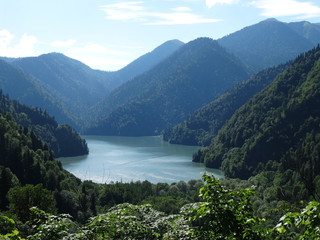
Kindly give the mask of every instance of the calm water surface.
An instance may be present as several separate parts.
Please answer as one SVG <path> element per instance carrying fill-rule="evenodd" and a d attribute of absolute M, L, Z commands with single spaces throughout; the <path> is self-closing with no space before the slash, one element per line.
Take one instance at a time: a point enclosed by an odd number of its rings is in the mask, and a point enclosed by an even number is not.
<path fill-rule="evenodd" d="M 191 179 L 200 179 L 205 171 L 213 173 L 217 177 L 223 177 L 223 173 L 218 170 L 205 168 L 203 164 L 191 162 L 193 153 L 197 151 L 199 147 L 169 144 L 158 137 L 120 137 L 98 136 L 85 136 L 90 152 L 87 156 L 64 158 L 59 159 L 62 163 L 63 167 L 67 170 L 83 180 L 90 180 L 101 183 L 106 183 L 119 181 L 126 182 L 142 180 L 147 180 L 154 183 L 161 182 L 176 182 L 180 180 L 187 181 Z"/>

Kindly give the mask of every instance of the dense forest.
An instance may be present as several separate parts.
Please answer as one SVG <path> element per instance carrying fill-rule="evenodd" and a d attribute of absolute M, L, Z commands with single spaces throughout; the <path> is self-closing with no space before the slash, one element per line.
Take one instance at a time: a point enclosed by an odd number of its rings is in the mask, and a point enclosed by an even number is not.
<path fill-rule="evenodd" d="M 0 113 L 5 114 L 10 113 L 17 123 L 24 127 L 30 131 L 35 135 L 49 147 L 53 152 L 55 157 L 59 157 L 76 156 L 88 154 L 88 148 L 85 140 L 81 138 L 77 132 L 68 125 L 64 124 L 58 124 L 53 117 L 49 116 L 46 111 L 33 107 L 29 107 L 18 102 L 19 101 L 11 100 L 0 91 Z"/>
<path fill-rule="evenodd" d="M 0 215 L 0 236 L 4 239 L 134 239 L 245 239 L 263 239 L 267 240 L 274 239 L 318 239 L 320 235 L 318 230 L 319 214 L 319 203 L 312 201 L 305 206 L 301 211 L 293 211 L 284 215 L 279 220 L 275 220 L 276 225 L 266 224 L 266 219 L 258 217 L 255 213 L 251 198 L 255 193 L 254 188 L 238 189 L 231 189 L 223 185 L 213 177 L 206 176 L 202 177 L 206 184 L 199 191 L 200 202 L 183 205 L 178 213 L 170 214 L 157 210 L 149 204 L 135 205 L 128 203 L 119 204 L 106 210 L 101 214 L 92 217 L 83 223 L 76 222 L 69 214 L 56 214 L 54 207 L 54 200 L 50 192 L 39 185 L 34 186 L 30 185 L 18 188 L 14 188 L 9 191 L 8 198 L 10 202 L 10 209 L 8 213 L 18 215 L 20 220 L 15 220 L 11 217 Z M 21 201 L 35 204 L 39 207 L 30 207 L 28 211 Z M 94 198 L 88 199 L 81 198 L 83 204 L 94 202 Z M 85 196 L 86 187 L 82 187 L 83 191 L 81 196 Z M 283 205 L 282 210 L 287 209 Z M 91 212 L 95 213 L 94 207 Z"/>
<path fill-rule="evenodd" d="M 269 161 L 274 161 L 278 162 L 287 155 L 291 151 L 295 152 L 306 139 L 312 139 L 310 135 L 314 136 L 313 142 L 317 139 L 315 136 L 319 129 L 319 112 L 317 107 L 319 100 L 319 59 L 320 49 L 318 47 L 313 50 L 298 57 L 283 73 L 279 74 L 272 84 L 265 89 L 240 108 L 221 129 L 209 147 L 199 153 L 195 159 L 206 162 L 207 166 L 219 167 L 221 166 L 227 176 L 234 177 L 247 178 L 257 173 L 266 166 Z"/>
<path fill-rule="evenodd" d="M 15 120 L 10 113 L 0 114 L 0 129 L 1 133 L 0 146 L 0 190 L 1 188 L 0 207 L 1 211 L 6 211 L 8 215 L 23 222 L 30 220 L 31 214 L 29 208 L 33 206 L 37 206 L 43 210 L 53 213 L 63 213 L 70 214 L 77 222 L 84 222 L 90 217 L 95 215 L 99 212 L 103 212 L 117 204 L 124 203 L 140 204 L 145 203 L 154 204 L 157 209 L 169 213 L 177 213 L 182 205 L 200 200 L 199 199 L 197 190 L 204 185 L 200 180 L 192 180 L 187 183 L 183 182 L 174 183 L 169 185 L 164 183 L 152 184 L 148 182 L 96 184 L 91 182 L 82 182 L 73 175 L 62 169 L 60 162 L 54 159 L 52 151 L 34 134 L 32 130 L 17 124 Z"/>
<path fill-rule="evenodd" d="M 279 203 L 286 203 L 290 206 L 297 206 L 300 201 L 319 200 L 319 158 L 320 154 L 319 141 L 319 113 L 318 108 L 319 100 L 320 48 L 318 47 L 313 50 L 300 56 L 265 89 L 240 108 L 235 113 L 220 130 L 210 146 L 197 153 L 194 157 L 194 161 L 202 161 L 211 166 L 222 168 L 226 176 L 246 179 L 250 182 L 258 180 L 258 185 L 263 189 L 263 199 L 266 193 L 272 206 L 272 201 Z"/>

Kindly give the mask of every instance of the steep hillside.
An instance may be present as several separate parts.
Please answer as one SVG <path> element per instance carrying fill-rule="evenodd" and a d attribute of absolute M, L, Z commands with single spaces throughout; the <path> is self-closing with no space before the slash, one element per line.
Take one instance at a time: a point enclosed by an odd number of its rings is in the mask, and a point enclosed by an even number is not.
<path fill-rule="evenodd" d="M 138 92 L 130 92 L 130 95 L 127 95 L 128 84 L 124 84 L 135 78 L 139 78 L 139 75 L 143 75 L 172 54 L 185 44 L 178 40 L 171 40 L 164 43 L 152 51 L 140 57 L 125 67 L 117 71 L 112 73 L 113 83 L 112 91 L 110 95 L 106 95 L 105 98 L 90 109 L 90 115 L 95 116 L 95 122 L 99 121 L 106 116 L 107 112 L 108 113 L 120 105 L 127 102 L 131 97 L 131 95 L 134 95 Z"/>
<path fill-rule="evenodd" d="M 67 110 L 71 114 L 74 119 L 77 119 L 84 115 L 88 108 L 97 102 L 107 94 L 110 90 L 111 82 L 108 78 L 107 72 L 93 70 L 87 66 L 80 62 L 57 53 L 51 53 L 49 54 L 45 54 L 38 57 L 31 57 L 19 59 L 13 62 L 13 64 L 19 67 L 29 74 L 31 74 L 35 79 L 36 83 L 52 94 Z"/>
<path fill-rule="evenodd" d="M 0 58 L 22 69 L 19 74 L 24 75 L 25 81 L 19 81 L 19 85 L 15 84 L 18 78 L 11 81 L 0 81 L 0 87 L 13 98 L 18 100 L 25 104 L 39 107 L 45 109 L 61 123 L 67 123 L 80 130 L 104 118 L 112 111 L 121 105 L 125 104 L 141 95 L 143 91 L 148 91 L 152 87 L 156 87 L 155 80 L 171 74 L 169 69 L 180 68 L 179 61 L 170 61 L 178 66 L 169 66 L 165 68 L 153 70 L 157 65 L 182 48 L 184 44 L 178 40 L 172 40 L 164 43 L 150 52 L 140 57 L 119 71 L 109 72 L 94 70 L 82 63 L 58 53 L 45 54 L 38 57 L 17 58 Z M 272 18 L 236 32 L 218 40 L 220 44 L 246 64 L 247 69 L 250 69 L 250 73 L 285 62 L 292 59 L 300 53 L 312 48 L 319 40 L 319 26 L 306 22 L 292 23 L 288 24 L 277 21 Z M 125 84 L 133 79 L 132 83 Z"/>
<path fill-rule="evenodd" d="M 3 212 L 12 208 L 10 200 L 14 199 L 16 206 L 16 213 L 22 221 L 26 221 L 31 215 L 29 208 L 33 206 L 37 206 L 42 209 L 52 212 L 67 213 L 73 216 L 74 219 L 85 221 L 88 217 L 92 216 L 92 205 L 96 203 L 89 200 L 90 194 L 83 196 L 84 187 L 80 185 L 81 181 L 70 173 L 64 170 L 59 162 L 54 159 L 51 150 L 29 130 L 16 123 L 10 114 L 4 114 L 0 113 L 0 211 Z M 85 201 L 86 205 L 81 204 Z"/>
<path fill-rule="evenodd" d="M 148 70 L 178 49 L 183 43 L 177 40 L 172 40 L 161 45 L 151 52 L 140 57 L 127 66 L 115 72 L 106 72 L 92 69 L 80 62 L 58 53 L 52 53 L 41 55 L 37 57 L 31 57 L 14 59 L 10 58 L 1 58 L 13 64 L 24 71 L 19 73 L 32 80 L 31 83 L 33 87 L 32 93 L 23 91 L 25 87 L 21 85 L 21 91 L 16 92 L 12 97 L 20 100 L 29 99 L 25 103 L 40 107 L 47 110 L 56 117 L 59 122 L 66 122 L 79 129 L 86 125 L 92 120 L 92 116 L 88 113 L 88 109 L 95 105 L 108 95 L 113 90 L 127 81 Z M 55 106 L 58 110 L 53 111 L 49 106 L 50 104 L 39 98 L 35 99 L 34 95 L 40 93 L 46 97 L 50 96 Z M 12 82 L 9 82 L 10 86 L 3 85 L 3 90 L 11 94 L 11 90 L 16 85 Z"/>
<path fill-rule="evenodd" d="M 320 47 L 309 52 L 298 57 L 290 67 L 278 76 L 272 84 L 239 109 L 226 124 L 222 127 L 217 136 L 209 147 L 199 152 L 194 160 L 205 162 L 207 166 L 214 167 L 221 167 L 225 172 L 226 176 L 232 177 L 247 178 L 265 168 L 268 162 L 276 162 L 283 161 L 290 158 L 289 152 L 296 152 L 296 158 L 303 162 L 299 157 L 299 148 L 304 149 L 305 154 L 307 148 L 312 146 L 311 142 L 314 141 L 315 146 L 318 144 L 320 127 L 320 112 L 319 108 L 320 100 Z M 307 167 L 308 171 L 311 169 L 317 171 L 317 163 L 313 163 L 314 167 Z M 286 163 L 297 166 L 299 166 L 293 160 Z M 302 164 L 310 164 L 308 159 Z M 314 175 L 320 174 L 319 172 Z"/>
<path fill-rule="evenodd" d="M 164 129 L 186 118 L 186 116 L 196 109 L 211 101 L 228 89 L 247 78 L 248 74 L 246 68 L 238 60 L 228 53 L 214 40 L 207 38 L 200 38 L 186 44 L 165 60 L 149 71 L 128 82 L 117 89 L 109 96 L 104 107 L 105 112 L 108 113 L 107 118 L 95 128 L 88 130 L 88 133 L 114 135 L 153 135 L 158 134 Z"/>
<path fill-rule="evenodd" d="M 193 145 L 208 146 L 211 142 L 211 141 L 226 121 L 232 116 L 234 112 L 256 94 L 273 81 L 276 76 L 283 71 L 288 64 L 286 64 L 264 70 L 259 73 L 252 76 L 247 80 L 245 82 L 241 83 L 212 102 L 193 113 L 183 122 L 173 127 L 166 130 L 163 135 L 164 140 L 177 144 Z"/>
<path fill-rule="evenodd" d="M 320 42 L 320 25 L 318 24 L 313 24 L 309 22 L 305 21 L 301 21 L 303 22 L 296 22 L 288 23 L 289 28 L 290 27 L 298 33 L 310 41 L 315 45 L 319 44 Z"/>
<path fill-rule="evenodd" d="M 156 48 L 152 51 L 143 55 L 129 64 L 123 68 L 113 73 L 113 81 L 112 90 L 118 87 L 124 83 L 145 72 L 149 70 L 156 65 L 169 56 L 182 46 L 184 43 L 178 40 L 169 40 Z"/>
<path fill-rule="evenodd" d="M 41 140 L 46 144 L 53 150 L 55 157 L 59 157 L 76 156 L 88 154 L 88 148 L 85 141 L 68 125 L 60 125 L 51 117 L 45 112 L 40 109 L 36 108 L 32 108 L 22 104 L 16 101 L 13 101 L 4 96 L 0 90 L 0 113 L 5 114 L 10 113 L 17 123 L 26 128 L 34 134 Z"/>
<path fill-rule="evenodd" d="M 252 66 L 255 71 L 257 71 L 283 63 L 293 59 L 301 53 L 309 50 L 315 46 L 311 39 L 310 40 L 304 37 L 301 32 L 298 32 L 292 29 L 288 24 L 272 19 L 268 19 L 266 20 L 251 26 L 246 27 L 243 29 L 219 39 L 218 42 L 224 47 L 234 54 L 249 65 Z M 320 42 L 319 38 L 317 42 Z"/>
<path fill-rule="evenodd" d="M 79 104 L 79 103 L 84 106 L 89 106 L 105 95 L 109 87 L 111 81 L 108 78 L 107 72 L 100 71 L 91 69 L 86 65 L 76 60 L 59 53 L 51 53 L 47 54 L 44 54 L 37 57 L 30 57 L 18 59 L 12 63 L 14 64 L 33 76 L 40 81 L 42 85 L 52 91 L 65 101 L 73 100 L 74 105 Z"/>
<path fill-rule="evenodd" d="M 0 87 L 3 91 L 3 93 L 8 94 L 11 98 L 19 101 L 24 104 L 31 106 L 35 106 L 46 110 L 57 119 L 57 121 L 70 124 L 74 124 L 74 122 L 71 118 L 71 114 L 67 110 L 65 106 L 61 104 L 61 101 L 55 97 L 52 93 L 43 88 L 33 77 L 23 72 L 16 67 L 4 61 L 0 60 Z"/>
<path fill-rule="evenodd" d="M 63 172 L 61 168 L 56 161 L 54 161 L 52 154 L 42 143 L 42 142 L 29 132 L 17 124 L 13 118 L 8 114 L 4 114 L 0 113 L 0 159 L 1 185 L 2 187 L 0 192 L 2 209 L 5 201 L 5 196 L 11 185 L 15 184 L 17 186 L 19 183 L 24 184 L 34 184 L 45 183 L 44 179 L 49 180 L 48 172 L 50 169 L 56 173 L 55 178 L 58 178 L 59 174 Z M 48 188 L 52 189 L 56 189 L 58 183 L 57 181 L 49 183 L 48 180 Z M 3 178 L 4 170 L 6 173 L 8 179 Z"/>

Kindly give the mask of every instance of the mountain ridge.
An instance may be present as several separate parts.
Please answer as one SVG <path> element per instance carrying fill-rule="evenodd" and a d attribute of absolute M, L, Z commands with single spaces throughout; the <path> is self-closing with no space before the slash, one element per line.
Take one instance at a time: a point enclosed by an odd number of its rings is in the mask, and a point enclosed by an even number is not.
<path fill-rule="evenodd" d="M 134 61 L 118 71 L 114 72 L 109 72 L 94 70 L 82 63 L 58 53 L 45 54 L 38 57 L 22 58 L 17 59 L 5 58 L 9 63 L 20 67 L 29 80 L 27 91 L 9 91 L 9 95 L 27 104 L 47 109 L 49 113 L 55 116 L 58 121 L 70 124 L 78 130 L 82 130 L 99 121 L 120 105 L 129 102 L 131 96 L 146 96 L 150 93 L 144 92 L 145 86 L 138 89 L 133 85 L 125 94 L 122 88 L 130 86 L 130 81 L 136 78 L 143 78 L 156 68 L 160 64 L 186 44 L 178 40 L 169 40 Z M 238 60 L 243 62 L 250 74 L 266 66 L 274 65 L 285 62 L 300 53 L 314 46 L 320 32 L 318 25 L 306 22 L 290 23 L 284 23 L 274 19 L 268 19 L 261 22 L 237 31 L 217 40 L 229 52 L 236 56 Z M 257 38 L 257 34 L 262 32 L 262 38 Z M 151 86 L 151 82 L 145 82 L 147 86 Z M 168 71 L 164 67 L 161 71 Z M 189 59 L 192 63 L 192 55 Z M 232 50 L 228 44 L 233 46 Z"/>
<path fill-rule="evenodd" d="M 42 107 L 50 113 L 55 116 L 58 121 L 70 124 L 74 122 L 69 116 L 64 107 L 51 93 L 47 91 L 30 75 L 24 72 L 20 69 L 0 59 L 0 87 L 4 94 L 8 94 L 11 99 L 17 100 L 26 105 L 38 107 Z"/>
<path fill-rule="evenodd" d="M 117 72 L 108 72 L 92 69 L 86 65 L 79 61 L 68 57 L 60 53 L 53 53 L 43 54 L 37 57 L 15 58 L 3 58 L 7 64 L 11 64 L 15 68 L 19 68 L 22 75 L 28 79 L 32 79 L 32 92 L 37 95 L 39 90 L 44 98 L 49 98 L 55 107 L 47 107 L 50 105 L 44 100 L 31 101 L 32 95 L 28 95 L 31 91 L 21 91 L 19 95 L 13 91 L 14 86 L 8 90 L 10 95 L 27 104 L 47 109 L 49 113 L 55 115 L 58 121 L 67 123 L 80 130 L 87 124 L 92 121 L 92 116 L 87 114 L 89 108 L 98 103 L 115 88 L 141 72 L 145 71 L 160 61 L 184 43 L 177 40 L 172 40 L 166 42 L 150 52 L 140 57 L 130 64 Z M 20 85 L 31 80 L 23 81 L 21 76 Z M 0 85 L 6 93 L 6 85 Z M 26 102 L 22 99 L 30 99 Z M 20 98 L 23 94 L 24 98 Z"/>
<path fill-rule="evenodd" d="M 252 66 L 254 71 L 256 72 L 265 68 L 284 63 L 297 57 L 300 53 L 305 52 L 313 48 L 316 44 L 309 40 L 305 36 L 301 31 L 294 27 L 294 24 L 289 25 L 289 24 L 273 19 L 267 19 L 260 22 L 237 31 L 219 39 L 218 42 L 224 47 L 230 51 L 249 65 Z M 319 33 L 320 35 L 320 28 Z"/>
<path fill-rule="evenodd" d="M 127 130 L 124 131 L 131 136 L 130 131 L 134 131 L 136 135 L 137 128 L 141 129 L 142 121 L 145 128 L 147 122 L 153 126 L 153 130 L 143 131 L 146 134 L 158 134 L 163 128 L 184 117 L 192 111 L 213 99 L 221 93 L 222 89 L 226 89 L 248 77 L 245 66 L 239 61 L 229 54 L 215 41 L 209 38 L 200 38 L 186 44 L 168 58 L 149 71 L 128 82 L 117 89 L 110 95 L 108 103 L 110 107 L 109 114 L 106 119 L 112 119 L 116 116 L 120 117 L 123 116 L 121 120 L 111 120 L 114 124 L 122 122 Z M 103 125 L 110 130 L 110 134 L 125 134 L 119 127 L 107 127 L 108 123 Z M 154 115 L 158 115 L 157 120 L 149 116 L 150 111 Z M 161 117 L 154 107 L 154 106 L 160 107 Z M 149 118 L 137 113 L 148 113 Z M 112 111 L 118 111 L 114 106 L 119 106 L 118 112 L 114 112 L 112 117 Z M 130 109 L 136 108 L 135 111 L 130 111 Z M 133 124 L 129 127 L 131 119 Z M 104 128 L 99 128 L 102 132 Z M 156 127 L 155 123 L 160 124 Z M 154 119 L 151 123 L 150 119 Z"/>
<path fill-rule="evenodd" d="M 114 72 L 116 76 L 119 80 L 114 86 L 113 90 L 118 87 L 122 84 L 135 77 L 146 72 L 159 63 L 174 52 L 185 44 L 179 40 L 168 40 L 157 47 L 150 52 L 146 53 L 124 67 Z"/>

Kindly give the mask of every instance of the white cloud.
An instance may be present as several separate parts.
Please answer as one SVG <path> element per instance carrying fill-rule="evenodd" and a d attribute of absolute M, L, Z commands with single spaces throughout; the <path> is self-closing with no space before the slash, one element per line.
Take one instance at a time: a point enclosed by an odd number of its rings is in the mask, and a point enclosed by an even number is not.
<path fill-rule="evenodd" d="M 34 46 L 38 41 L 38 40 L 35 36 L 27 35 L 29 34 L 24 34 L 21 39 L 17 46 L 16 44 L 16 49 L 18 50 L 18 54 L 16 55 L 21 55 L 21 54 L 25 56 L 29 56 L 34 54 Z"/>
<path fill-rule="evenodd" d="M 187 12 L 192 11 L 192 9 L 188 7 L 176 7 L 178 8 L 173 8 L 170 10 L 177 12 Z"/>
<path fill-rule="evenodd" d="M 93 68 L 97 69 L 106 70 L 117 70 L 126 65 L 130 63 L 127 57 L 130 53 L 123 51 L 119 51 L 112 49 L 110 49 L 96 43 L 88 43 L 84 45 L 79 47 L 74 45 L 79 45 L 76 40 L 70 39 L 63 41 L 59 40 L 51 42 L 48 46 L 60 48 L 65 48 L 63 53 L 88 65 Z M 7 30 L 0 30 L 0 56 L 9 57 L 23 57 L 36 56 L 35 49 L 36 44 L 39 43 L 38 39 L 34 36 L 27 34 L 23 34 L 19 39 Z"/>
<path fill-rule="evenodd" d="M 8 31 L 6 30 L 1 30 L 0 33 L 0 54 L 1 56 L 12 57 L 23 57 L 35 55 L 34 51 L 34 47 L 38 40 L 37 38 L 31 35 L 25 33 L 16 44 L 12 43 L 15 38 L 15 36 Z"/>
<path fill-rule="evenodd" d="M 104 5 L 100 7 L 106 14 L 106 19 L 113 20 L 132 21 L 136 21 L 141 22 L 146 25 L 169 25 L 186 24 L 209 23 L 220 21 L 219 19 L 205 18 L 197 14 L 191 13 L 192 9 L 183 6 L 171 9 L 167 12 L 152 11 L 152 9 L 147 9 L 144 5 L 143 7 L 144 1 L 134 1 L 132 2 L 121 2 L 113 4 Z"/>
<path fill-rule="evenodd" d="M 5 30 L 1 30 L 0 33 L 0 47 L 1 49 L 8 46 L 14 37 L 14 35 L 12 35 L 9 31 Z"/>
<path fill-rule="evenodd" d="M 101 56 L 91 55 L 71 53 L 70 53 L 66 55 L 70 57 L 78 60 L 94 69 L 96 69 L 110 71 L 118 70 L 124 66 L 130 63 L 130 60 L 124 59 L 119 59 L 112 57 Z"/>
<path fill-rule="evenodd" d="M 127 57 L 129 54 L 128 52 L 111 49 L 96 43 L 88 43 L 80 47 L 72 47 L 66 51 L 66 55 L 82 62 L 95 69 L 106 70 L 117 70 L 129 63 Z"/>
<path fill-rule="evenodd" d="M 75 45 L 76 44 L 76 40 L 70 39 L 68 40 L 63 41 L 59 40 L 55 41 L 51 43 L 51 46 L 56 47 L 70 47 Z"/>
<path fill-rule="evenodd" d="M 142 20 L 144 14 L 145 8 L 140 5 L 144 3 L 141 1 L 134 1 L 132 2 L 122 2 L 111 4 L 101 6 L 101 9 L 107 14 L 106 18 L 112 20 Z"/>
<path fill-rule="evenodd" d="M 214 5 L 221 4 L 233 4 L 239 2 L 239 0 L 205 0 L 206 6 L 210 8 L 214 6 Z"/>
<path fill-rule="evenodd" d="M 256 0 L 258 1 L 253 1 L 251 4 L 256 7 L 262 9 L 263 9 L 262 15 L 266 17 L 283 17 L 287 16 L 297 17 L 301 19 L 305 19 L 309 18 L 318 17 L 320 16 L 320 6 L 318 6 L 311 2 L 305 2 L 294 0 Z"/>
<path fill-rule="evenodd" d="M 84 53 L 89 54 L 87 53 L 98 54 L 115 55 L 124 55 L 128 53 L 126 52 L 109 49 L 101 45 L 94 43 L 89 43 L 82 47 L 70 49 L 69 52 L 75 53 L 79 53 L 83 54 Z"/>
<path fill-rule="evenodd" d="M 144 24 L 148 25 L 169 25 L 188 24 L 195 24 L 202 23 L 217 22 L 221 20 L 215 19 L 203 18 L 197 15 L 191 13 L 181 12 L 175 12 L 174 14 L 170 13 L 159 13 L 153 17 L 158 18 L 158 20 L 151 21 L 147 23 Z"/>

